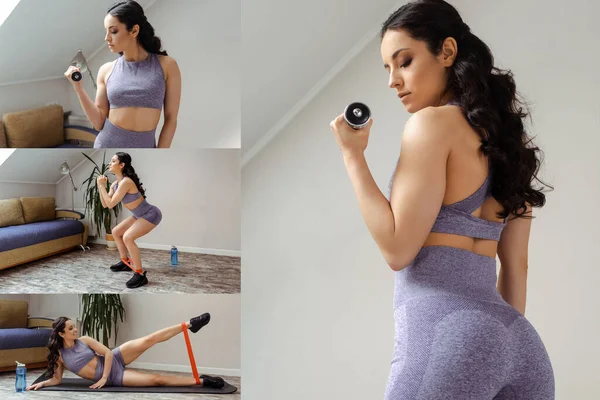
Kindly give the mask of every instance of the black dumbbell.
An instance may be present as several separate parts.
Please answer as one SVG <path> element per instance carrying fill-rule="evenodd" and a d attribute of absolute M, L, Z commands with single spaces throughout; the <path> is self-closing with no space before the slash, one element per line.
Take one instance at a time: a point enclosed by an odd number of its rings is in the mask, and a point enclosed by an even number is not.
<path fill-rule="evenodd" d="M 80 81 L 82 79 L 82 75 L 81 72 L 77 71 L 73 71 L 71 75 L 71 79 L 76 82 Z"/>
<path fill-rule="evenodd" d="M 362 103 L 358 102 L 353 102 L 346 107 L 344 111 L 344 118 L 351 127 L 356 130 L 360 129 L 366 126 L 371 116 L 371 112 L 368 106 Z"/>

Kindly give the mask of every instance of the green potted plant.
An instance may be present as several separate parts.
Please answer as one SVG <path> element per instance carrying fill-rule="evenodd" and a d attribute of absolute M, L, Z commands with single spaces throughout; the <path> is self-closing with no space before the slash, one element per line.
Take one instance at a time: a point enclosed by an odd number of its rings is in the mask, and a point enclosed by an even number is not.
<path fill-rule="evenodd" d="M 81 301 L 82 308 L 81 313 L 81 334 L 91 336 L 109 348 L 109 338 L 113 329 L 115 334 L 114 339 L 114 343 L 116 347 L 119 322 L 123 322 L 125 314 L 125 310 L 120 298 L 120 294 L 81 294 Z"/>
<path fill-rule="evenodd" d="M 101 167 L 83 152 L 82 154 L 95 165 L 90 175 L 81 185 L 87 184 L 84 194 L 85 213 L 91 220 L 96 228 L 97 237 L 100 237 L 101 226 L 105 228 L 107 246 L 109 250 L 116 250 L 116 245 L 112 236 L 113 216 L 115 220 L 118 216 L 122 208 L 121 203 L 117 204 L 113 209 L 105 208 L 102 205 L 96 180 L 98 176 L 106 175 L 109 167 L 105 162 L 106 153 L 105 151 Z M 110 189 L 110 184 L 107 180 L 106 187 L 108 192 Z"/>

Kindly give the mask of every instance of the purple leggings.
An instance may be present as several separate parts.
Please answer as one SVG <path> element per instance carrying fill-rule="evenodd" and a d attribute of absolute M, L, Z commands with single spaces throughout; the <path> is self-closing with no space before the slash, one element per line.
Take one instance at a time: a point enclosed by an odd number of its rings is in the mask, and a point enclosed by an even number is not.
<path fill-rule="evenodd" d="M 528 320 L 502 299 L 496 288 L 496 260 L 460 249 L 440 246 L 429 246 L 422 249 L 413 263 L 395 274 L 396 285 L 394 311 L 396 333 L 394 351 L 385 400 L 434 400 L 441 399 L 482 400 L 553 400 L 555 391 L 553 368 L 541 338 Z"/>
<path fill-rule="evenodd" d="M 130 131 L 117 126 L 113 124 L 107 119 L 106 119 L 103 127 L 97 136 L 94 144 L 94 148 L 156 148 L 155 139 L 155 129 L 150 131 L 142 132 Z"/>
<path fill-rule="evenodd" d="M 149 203 L 144 199 L 135 209 L 131 210 L 133 218 L 137 220 L 138 218 L 142 218 L 155 225 L 158 225 L 162 219 L 162 214 L 159 208 Z"/>

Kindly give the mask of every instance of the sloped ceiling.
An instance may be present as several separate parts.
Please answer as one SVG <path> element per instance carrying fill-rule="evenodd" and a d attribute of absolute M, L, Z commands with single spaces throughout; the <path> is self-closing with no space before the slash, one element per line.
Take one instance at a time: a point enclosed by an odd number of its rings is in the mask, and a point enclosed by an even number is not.
<path fill-rule="evenodd" d="M 10 156 L 0 167 L 0 182 L 23 182 L 57 184 L 64 177 L 59 170 L 59 166 L 66 160 L 72 171 L 76 168 L 87 164 L 92 165 L 88 160 L 85 164 L 80 164 L 86 159 L 80 150 L 66 149 L 16 149 Z M 86 149 L 82 151 L 90 157 L 96 150 Z"/>
<path fill-rule="evenodd" d="M 104 45 L 105 30 L 103 25 L 106 11 L 116 1 L 107 0 L 21 0 L 0 28 L 0 85 L 61 77 L 79 48 L 83 50 L 85 56 L 89 59 Z M 136 0 L 147 10 L 156 0 Z"/>
<path fill-rule="evenodd" d="M 0 149 L 0 165 L 1 167 L 5 162 L 12 154 L 15 150 L 16 149 L 12 149 L 4 148 L 2 149 Z"/>
<path fill-rule="evenodd" d="M 375 37 L 377 29 L 392 11 L 406 1 L 382 0 L 369 2 L 362 0 L 315 0 L 293 1 L 267 0 L 242 0 L 242 9 L 242 148 L 245 155 L 295 107 L 333 69 L 348 58 L 349 53 L 356 52 L 355 47 L 365 43 L 365 36 Z"/>
<path fill-rule="evenodd" d="M 6 19 L 12 12 L 16 6 L 20 1 L 21 0 L 5 0 L 1 2 L 0 3 L 0 25 L 4 24 L 3 23 Z"/>

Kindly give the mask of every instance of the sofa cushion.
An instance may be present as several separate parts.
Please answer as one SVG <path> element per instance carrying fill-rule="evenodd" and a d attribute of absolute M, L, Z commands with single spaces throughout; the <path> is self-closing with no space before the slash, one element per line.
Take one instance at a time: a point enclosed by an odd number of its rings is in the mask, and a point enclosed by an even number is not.
<path fill-rule="evenodd" d="M 20 225 L 24 223 L 23 213 L 21 203 L 19 199 L 12 199 L 0 200 L 0 228 L 7 226 Z"/>
<path fill-rule="evenodd" d="M 38 222 L 15 226 L 0 228 L 0 252 L 6 251 L 46 242 L 48 241 L 83 233 L 85 228 L 82 222 L 74 220 L 52 220 L 54 221 Z"/>
<path fill-rule="evenodd" d="M 20 200 L 23 211 L 23 216 L 25 224 L 35 222 L 55 220 L 55 199 L 52 197 L 21 197 Z"/>
<path fill-rule="evenodd" d="M 62 106 L 58 105 L 51 105 L 24 111 L 8 113 L 3 116 L 4 128 L 5 128 L 8 147 L 15 148 L 45 148 L 58 146 L 64 142 L 64 123 Z"/>
<path fill-rule="evenodd" d="M 8 146 L 6 138 L 4 126 L 1 120 L 0 123 L 0 148 L 4 148 L 8 147 Z"/>
<path fill-rule="evenodd" d="M 6 350 L 23 348 L 46 347 L 48 344 L 52 329 L 39 329 L 17 328 L 11 329 L 0 329 L 0 350 Z"/>
<path fill-rule="evenodd" d="M 0 300 L 0 329 L 11 328 L 27 328 L 28 306 L 27 301 L 5 300 Z"/>

